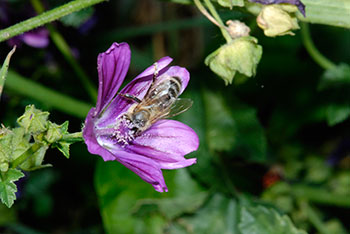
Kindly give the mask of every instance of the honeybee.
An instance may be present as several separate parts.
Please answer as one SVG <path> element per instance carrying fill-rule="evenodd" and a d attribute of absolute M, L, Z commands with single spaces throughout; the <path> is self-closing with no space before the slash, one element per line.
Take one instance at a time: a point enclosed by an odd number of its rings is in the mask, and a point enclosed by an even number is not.
<path fill-rule="evenodd" d="M 182 82 L 180 78 L 176 76 L 171 76 L 164 74 L 158 77 L 158 72 L 155 72 L 154 74 L 152 83 L 143 99 L 141 100 L 136 97 L 129 94 L 119 94 L 122 96 L 135 102 L 124 115 L 124 118 L 129 122 L 128 127 L 131 131 L 131 135 L 137 136 L 149 128 L 154 123 L 158 120 L 175 116 L 184 112 L 192 106 L 193 102 L 191 99 L 180 99 L 178 97 L 182 88 Z"/>

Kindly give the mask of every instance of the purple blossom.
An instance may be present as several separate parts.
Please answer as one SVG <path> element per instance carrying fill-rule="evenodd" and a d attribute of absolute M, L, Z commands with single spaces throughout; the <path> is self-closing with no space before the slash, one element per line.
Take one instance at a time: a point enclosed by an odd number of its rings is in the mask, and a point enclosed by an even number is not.
<path fill-rule="evenodd" d="M 199 144 L 198 136 L 190 127 L 178 121 L 161 119 L 151 125 L 151 127 L 137 135 L 133 134 L 126 120 L 123 116 L 135 102 L 116 93 L 123 82 L 129 67 L 131 54 L 130 49 L 127 43 L 113 43 L 111 47 L 105 52 L 98 55 L 98 69 L 99 81 L 98 98 L 96 106 L 90 110 L 85 121 L 85 126 L 83 130 L 83 137 L 90 153 L 100 155 L 105 161 L 114 160 L 118 161 L 141 177 L 146 182 L 152 184 L 156 191 L 161 192 L 168 191 L 161 169 L 176 169 L 186 167 L 196 163 L 196 158 L 186 159 L 184 155 L 196 150 Z M 142 100 L 151 85 L 155 71 L 155 66 L 150 66 L 122 89 L 119 93 L 132 95 Z M 184 90 L 189 82 L 189 74 L 186 69 L 178 66 L 168 66 L 172 60 L 170 57 L 165 57 L 157 61 L 157 66 L 158 74 L 156 79 L 161 79 L 167 76 L 176 76 L 180 78 L 182 83 L 181 94 Z"/>
<path fill-rule="evenodd" d="M 305 5 L 299 0 L 250 0 L 248 1 L 258 3 L 266 5 L 275 4 L 287 3 L 290 4 L 297 6 L 297 7 L 301 13 L 302 13 L 304 17 L 306 16 L 305 13 Z"/>

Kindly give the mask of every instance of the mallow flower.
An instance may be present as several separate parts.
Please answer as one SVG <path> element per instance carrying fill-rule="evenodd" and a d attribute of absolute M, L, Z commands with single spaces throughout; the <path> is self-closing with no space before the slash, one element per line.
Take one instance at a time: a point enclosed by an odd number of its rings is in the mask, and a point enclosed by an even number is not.
<path fill-rule="evenodd" d="M 196 163 L 196 158 L 187 159 L 183 156 L 198 149 L 199 142 L 198 137 L 194 131 L 188 126 L 178 121 L 166 119 L 161 119 L 152 124 L 149 128 L 137 134 L 132 130 L 127 120 L 123 117 L 134 104 L 137 99 L 142 100 L 145 96 L 152 83 L 153 79 L 161 79 L 167 76 L 174 76 L 178 77 L 182 84 L 179 94 L 184 91 L 190 79 L 189 72 L 184 68 L 177 66 L 168 66 L 172 60 L 170 57 L 163 57 L 136 77 L 120 91 L 118 91 L 127 73 L 130 63 L 131 52 L 127 43 L 113 43 L 112 46 L 105 52 L 98 55 L 98 72 L 99 80 L 98 97 L 96 106 L 90 110 L 86 118 L 83 133 L 84 139 L 90 153 L 100 155 L 104 161 L 116 160 L 131 170 L 139 176 L 146 182 L 151 184 L 157 192 L 167 192 L 168 190 L 163 177 L 162 169 L 176 169 L 186 167 Z"/>

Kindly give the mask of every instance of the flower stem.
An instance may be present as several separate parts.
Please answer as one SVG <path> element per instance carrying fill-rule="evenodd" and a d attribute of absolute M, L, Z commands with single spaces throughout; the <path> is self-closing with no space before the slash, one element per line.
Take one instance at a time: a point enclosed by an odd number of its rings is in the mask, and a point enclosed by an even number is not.
<path fill-rule="evenodd" d="M 32 146 L 21 155 L 14 160 L 10 165 L 10 168 L 15 168 L 21 164 L 34 154 L 36 151 L 40 149 L 41 145 L 37 143 L 34 143 Z"/>
<path fill-rule="evenodd" d="M 62 141 L 68 142 L 69 143 L 73 143 L 77 142 L 84 141 L 82 134 L 82 132 L 75 132 L 77 133 L 73 133 L 66 135 L 63 136 Z"/>
<path fill-rule="evenodd" d="M 15 36 L 33 29 L 40 26 L 58 19 L 73 12 L 77 11 L 107 0 L 75 0 L 61 6 L 41 14 L 37 16 L 24 21 L 19 23 L 0 31 L 0 42 L 7 40 Z"/>
<path fill-rule="evenodd" d="M 92 105 L 72 98 L 52 90 L 34 82 L 29 80 L 10 70 L 7 77 L 6 84 L 5 88 L 11 89 L 17 93 L 40 101 L 48 106 L 72 115 L 79 118 L 85 118 L 85 117 Z"/>
<path fill-rule="evenodd" d="M 74 57 L 70 48 L 68 44 L 63 37 L 59 32 L 52 24 L 48 24 L 47 27 L 50 33 L 51 38 L 54 43 L 63 56 L 73 69 L 76 74 L 80 80 L 90 97 L 93 102 L 96 102 L 97 96 L 97 89 L 90 80 L 89 78 L 79 64 Z M 41 13 L 44 11 L 44 7 L 40 1 L 41 0 L 31 0 L 32 5 L 37 13 Z"/>
<path fill-rule="evenodd" d="M 211 16 L 203 5 L 200 0 L 194 0 L 194 2 L 200 12 L 205 16 L 213 23 L 220 28 L 221 32 L 223 36 L 227 42 L 231 42 L 232 40 L 231 36 L 229 34 L 226 30 L 226 28 L 221 19 L 219 15 L 216 11 L 215 7 L 212 5 L 210 1 L 205 0 L 206 4 L 212 15 Z"/>
<path fill-rule="evenodd" d="M 320 53 L 315 46 L 313 42 L 310 34 L 309 25 L 306 23 L 302 23 L 301 32 L 301 34 L 303 42 L 304 45 L 309 54 L 316 63 L 323 68 L 327 70 L 332 68 L 336 67 L 336 65 Z"/>

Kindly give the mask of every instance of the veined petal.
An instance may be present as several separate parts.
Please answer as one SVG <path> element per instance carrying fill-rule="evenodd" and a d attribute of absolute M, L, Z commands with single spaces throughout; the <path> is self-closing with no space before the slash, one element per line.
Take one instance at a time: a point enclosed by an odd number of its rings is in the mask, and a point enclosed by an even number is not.
<path fill-rule="evenodd" d="M 98 59 L 98 69 L 99 81 L 98 98 L 96 106 L 95 115 L 105 108 L 110 102 L 116 94 L 122 83 L 123 82 L 129 68 L 131 55 L 130 49 L 128 43 L 113 43 L 112 45 L 106 52 L 99 54 Z"/>
<path fill-rule="evenodd" d="M 85 122 L 83 130 L 83 136 L 86 146 L 87 144 L 88 151 L 92 154 L 96 154 L 101 156 L 104 160 L 104 161 L 115 160 L 115 156 L 114 156 L 108 151 L 100 145 L 97 141 L 95 130 L 95 120 L 94 118 L 95 108 L 92 108 L 89 112 L 86 119 L 85 118 Z"/>
<path fill-rule="evenodd" d="M 162 169 L 174 169 L 186 167 L 196 163 L 196 159 L 187 159 L 183 156 L 193 151 L 197 150 L 199 143 L 198 137 L 192 129 L 183 123 L 173 120 L 159 120 L 140 136 L 135 139 L 132 143 L 126 147 L 127 150 L 134 153 L 143 155 L 157 162 Z"/>

